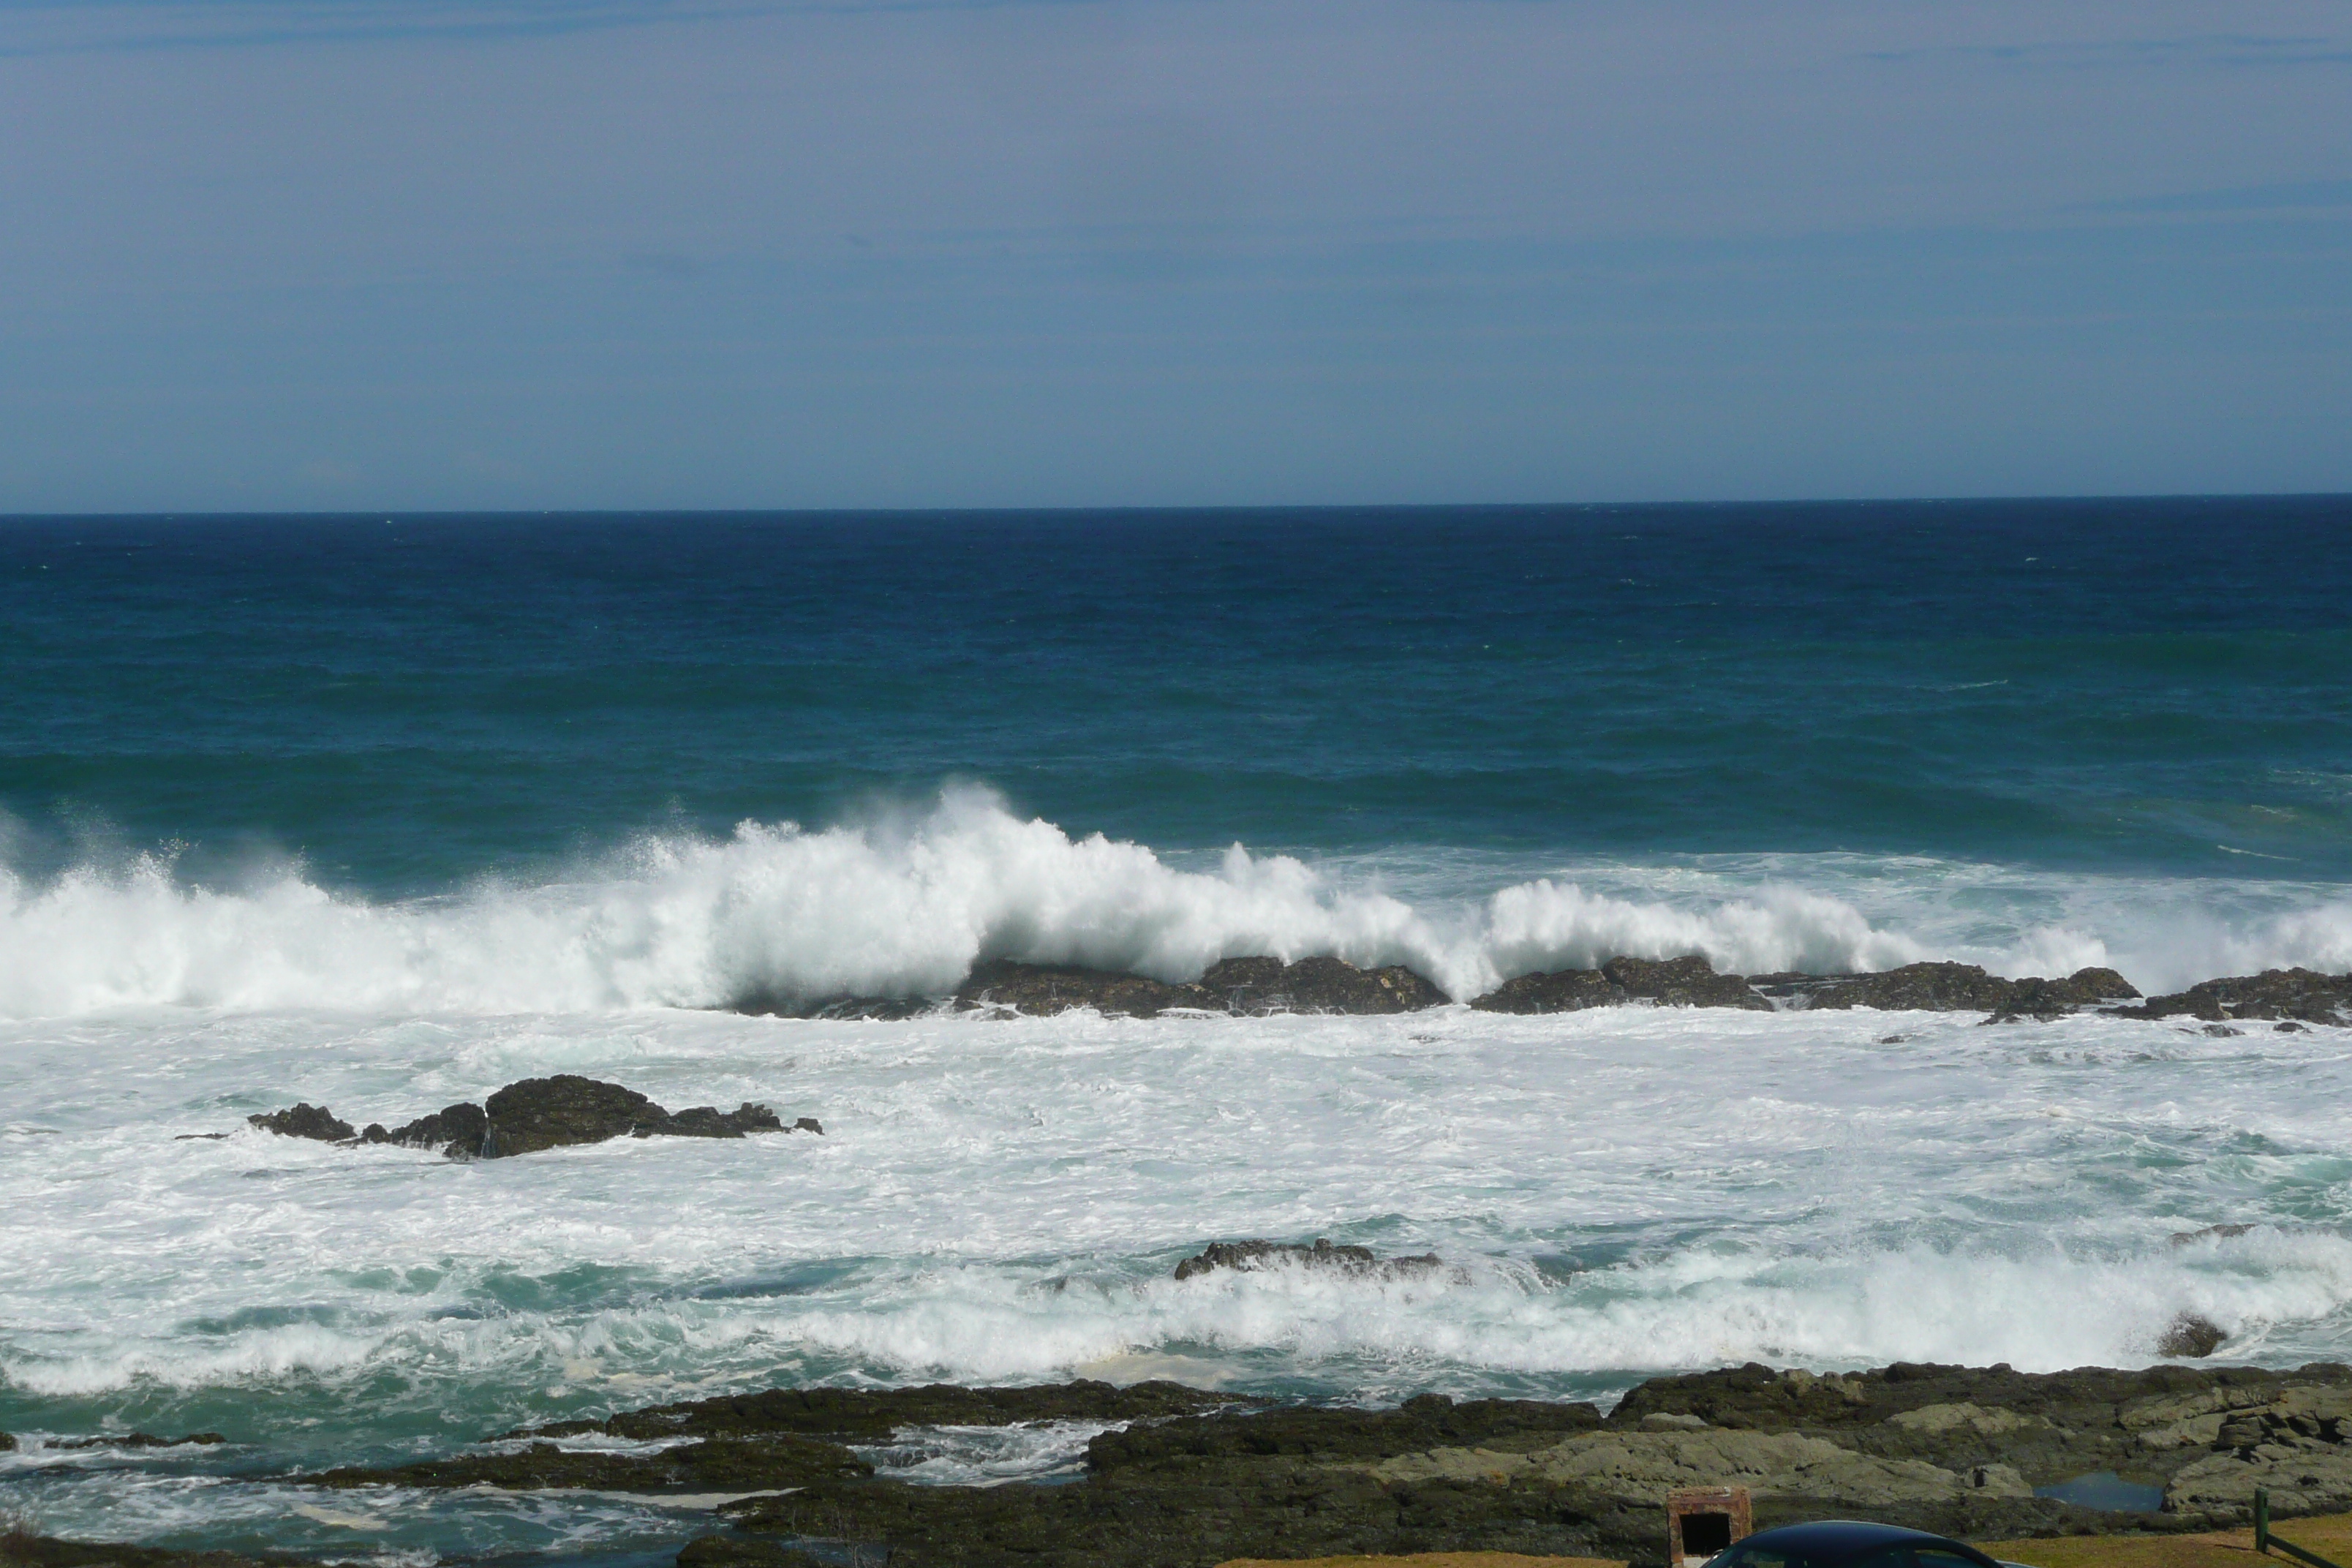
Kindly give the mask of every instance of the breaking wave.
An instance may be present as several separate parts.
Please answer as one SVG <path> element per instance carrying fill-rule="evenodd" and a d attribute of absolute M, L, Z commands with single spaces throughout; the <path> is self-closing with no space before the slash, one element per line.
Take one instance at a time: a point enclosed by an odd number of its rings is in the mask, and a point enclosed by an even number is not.
<path fill-rule="evenodd" d="M 1968 958 L 2010 974 L 2113 963 L 2146 987 L 2284 963 L 2352 968 L 2352 904 L 2313 889 L 2280 895 L 2266 908 L 2209 908 L 2197 887 L 2039 886 L 2013 900 L 2021 913 L 1989 918 L 1965 868 L 1923 862 L 1909 881 L 1881 875 L 1823 891 L 1816 868 L 1643 880 L 1638 868 L 1528 878 L 1486 894 L 1461 890 L 1409 900 L 1366 876 L 1234 847 L 1210 869 L 1182 869 L 1141 844 L 1069 835 L 1052 823 L 1018 816 L 985 789 L 946 791 L 928 812 L 813 829 L 748 822 L 724 838 L 649 835 L 579 875 L 531 886 L 490 883 L 444 898 L 383 903 L 330 892 L 294 867 L 229 890 L 186 884 L 166 854 L 77 868 L 45 881 L 0 868 L 0 1017 L 64 1016 L 132 1006 L 501 1013 L 722 1005 L 748 995 L 931 994 L 950 990 L 977 960 L 1067 963 L 1182 980 L 1224 956 L 1332 954 L 1360 963 L 1409 963 L 1462 999 L 1530 970 L 1699 952 L 1727 972 L 1876 970 L 1927 957 Z"/>

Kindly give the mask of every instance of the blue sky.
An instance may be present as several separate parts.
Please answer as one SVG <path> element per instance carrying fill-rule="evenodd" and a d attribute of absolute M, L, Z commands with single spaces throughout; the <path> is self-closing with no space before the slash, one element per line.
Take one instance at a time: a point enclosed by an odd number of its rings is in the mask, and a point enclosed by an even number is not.
<path fill-rule="evenodd" d="M 2352 3 L 1567 0 L 678 0 L 0 1 L 0 510 L 1195 504 L 2352 489 Z"/>

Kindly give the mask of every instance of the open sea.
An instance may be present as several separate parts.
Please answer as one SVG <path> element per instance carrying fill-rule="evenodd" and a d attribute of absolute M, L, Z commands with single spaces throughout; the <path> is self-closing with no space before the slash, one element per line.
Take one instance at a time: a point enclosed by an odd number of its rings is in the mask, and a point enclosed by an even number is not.
<path fill-rule="evenodd" d="M 2226 1329 L 2223 1358 L 2276 1366 L 2352 1355 L 2352 1029 L 2210 1037 L 2191 1023 L 2087 1016 L 1985 1028 L 1978 1015 L 1623 1010 L 1510 1018 L 1450 1006 L 1399 1017 L 803 1021 L 728 1012 L 744 996 L 945 993 L 980 959 L 1050 960 L 1186 979 L 1224 955 L 1410 963 L 1460 1002 L 1527 972 L 1697 952 L 1726 971 L 1859 971 L 1948 957 L 2017 976 L 2111 964 L 2148 993 L 2278 965 L 2352 971 L 2352 498 L 1165 513 L 0 519 L 0 1507 L 49 1533 L 398 1563 L 648 1563 L 713 1526 L 708 1510 L 596 1495 L 310 1491 L 282 1478 L 324 1465 L 441 1455 L 518 1425 L 775 1384 L 1146 1378 L 1378 1404 L 1427 1391 L 1609 1400 L 1646 1374 L 1753 1361 L 1827 1370 L 1895 1361 L 2143 1365 L 2182 1310 Z M 244 1118 L 303 1100 L 386 1124 L 559 1070 L 621 1081 L 672 1107 L 761 1100 L 825 1135 L 621 1142 L 483 1163 L 270 1137 Z M 1392 1281 L 1287 1271 L 1171 1277 L 1204 1242 L 1261 1237 L 1443 1255 L 1444 1273 Z M 916 1436 L 898 1459 L 946 1480 L 1066 1473 L 1087 1431 Z M 226 1434 L 205 1449 L 52 1450 L 41 1440 L 131 1429 Z"/>

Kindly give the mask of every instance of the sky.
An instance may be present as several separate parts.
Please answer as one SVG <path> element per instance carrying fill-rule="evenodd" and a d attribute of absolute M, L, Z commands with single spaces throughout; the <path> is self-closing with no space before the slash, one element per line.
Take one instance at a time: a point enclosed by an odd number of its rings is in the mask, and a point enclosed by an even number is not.
<path fill-rule="evenodd" d="M 0 0 L 0 511 L 1334 504 L 2352 490 L 2352 0 Z"/>

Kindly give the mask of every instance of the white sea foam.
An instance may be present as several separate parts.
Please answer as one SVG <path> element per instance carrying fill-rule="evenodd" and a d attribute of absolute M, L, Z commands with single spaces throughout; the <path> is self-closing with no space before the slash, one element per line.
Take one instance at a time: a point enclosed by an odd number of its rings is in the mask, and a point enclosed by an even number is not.
<path fill-rule="evenodd" d="M 1390 874 L 1377 860 L 1326 868 L 1234 846 L 1212 869 L 1186 869 L 1141 847 L 1017 816 L 984 790 L 950 790 L 927 813 L 811 829 L 747 823 L 725 839 L 652 835 L 570 878 L 532 886 L 485 885 L 443 898 L 385 904 L 328 892 L 294 868 L 231 890 L 185 885 L 166 856 L 78 868 L 45 882 L 0 869 L 0 1018 L 68 1017 L 157 1004 L 257 1012 L 289 1009 L 506 1014 L 719 1005 L 743 995 L 925 994 L 946 992 L 981 958 L 1070 963 L 1183 980 L 1223 956 L 1336 954 L 1361 963 L 1406 963 L 1464 999 L 1528 970 L 1592 965 L 1612 955 L 1703 954 L 1725 971 L 1871 971 L 1928 956 L 1973 959 L 2005 973 L 2066 973 L 2085 963 L 2114 963 L 2147 988 L 2280 964 L 2352 969 L 2352 906 L 2330 889 L 2288 885 L 2063 878 L 1944 863 L 1835 857 L 1721 858 L 1667 866 L 1596 865 L 1516 876 L 1492 861 L 1440 879 Z"/>

